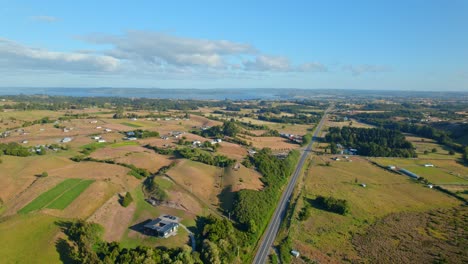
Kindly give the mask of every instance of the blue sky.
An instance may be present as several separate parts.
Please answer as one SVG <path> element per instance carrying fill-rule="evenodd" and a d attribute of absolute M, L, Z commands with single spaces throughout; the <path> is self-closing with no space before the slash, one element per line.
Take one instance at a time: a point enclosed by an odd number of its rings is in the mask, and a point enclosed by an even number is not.
<path fill-rule="evenodd" d="M 1 86 L 84 87 L 234 88 L 296 88 L 438 90 L 468 90 L 468 1 L 377 1 L 201 1 L 0 1 L 0 66 Z"/>

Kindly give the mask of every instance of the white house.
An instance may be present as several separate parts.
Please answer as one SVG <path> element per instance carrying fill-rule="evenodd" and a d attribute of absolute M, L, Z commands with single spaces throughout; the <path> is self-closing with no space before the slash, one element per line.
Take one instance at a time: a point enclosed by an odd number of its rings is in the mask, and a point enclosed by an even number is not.
<path fill-rule="evenodd" d="M 93 136 L 92 139 L 97 140 L 101 139 L 101 136 Z"/>
<path fill-rule="evenodd" d="M 396 168 L 397 167 L 393 165 L 390 165 L 386 167 L 391 170 L 395 170 Z"/>
<path fill-rule="evenodd" d="M 66 137 L 62 139 L 61 142 L 63 143 L 67 143 L 72 141 L 72 138 L 68 137 Z"/>
<path fill-rule="evenodd" d="M 97 142 L 100 143 L 104 143 L 107 141 L 104 139 L 98 139 Z"/>
<path fill-rule="evenodd" d="M 108 128 L 107 129 L 106 127 L 105 132 L 111 132 L 112 130 Z"/>
<path fill-rule="evenodd" d="M 434 165 L 429 163 L 425 164 L 424 163 L 424 167 L 434 167 Z"/>

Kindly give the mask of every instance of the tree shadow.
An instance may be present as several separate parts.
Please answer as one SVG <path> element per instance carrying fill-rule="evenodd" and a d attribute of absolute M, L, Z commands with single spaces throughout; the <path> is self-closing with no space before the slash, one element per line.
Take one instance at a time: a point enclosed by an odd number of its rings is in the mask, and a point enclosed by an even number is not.
<path fill-rule="evenodd" d="M 305 198 L 305 202 L 312 206 L 313 207 L 320 210 L 328 211 L 324 206 L 323 204 L 318 201 L 318 199 Z"/>
<path fill-rule="evenodd" d="M 233 210 L 233 204 L 237 193 L 232 191 L 232 185 L 229 185 L 224 188 L 217 196 L 218 199 L 220 203 L 219 204 L 220 207 L 223 211 L 226 216 Z"/>
<path fill-rule="evenodd" d="M 57 240 L 55 244 L 57 252 L 59 253 L 60 259 L 63 262 L 61 263 L 70 264 L 79 264 L 79 262 L 78 262 L 72 258 L 72 252 L 73 252 L 72 248 L 68 242 L 65 239 L 61 238 Z"/>

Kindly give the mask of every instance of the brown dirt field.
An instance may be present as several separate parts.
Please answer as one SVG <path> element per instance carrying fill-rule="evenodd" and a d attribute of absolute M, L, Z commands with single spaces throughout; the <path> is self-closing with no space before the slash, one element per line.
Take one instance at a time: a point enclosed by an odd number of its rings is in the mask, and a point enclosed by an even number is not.
<path fill-rule="evenodd" d="M 193 141 L 197 140 L 202 142 L 210 140 L 201 136 L 190 133 L 186 133 L 182 136 L 185 136 L 187 141 Z"/>
<path fill-rule="evenodd" d="M 182 205 L 186 208 L 189 213 L 196 215 L 200 215 L 202 212 L 202 208 L 199 203 L 199 202 L 194 199 L 194 198 L 187 194 L 182 191 L 169 190 L 167 192 L 169 196 L 169 200 L 177 203 Z"/>
<path fill-rule="evenodd" d="M 123 190 L 118 188 L 117 186 L 110 182 L 101 181 L 97 181 L 92 184 L 66 208 L 64 210 L 44 209 L 43 212 L 57 217 L 68 218 L 80 218 L 85 219 L 91 216 L 95 212 L 114 195 L 118 192 Z M 90 197 L 92 197 L 92 202 L 90 202 Z"/>
<path fill-rule="evenodd" d="M 223 183 L 224 186 L 231 185 L 234 192 L 244 189 L 259 190 L 263 188 L 263 184 L 260 179 L 262 176 L 261 174 L 253 169 L 247 168 L 241 164 L 239 170 L 229 169 L 228 170 L 225 175 L 225 180 Z"/>
<path fill-rule="evenodd" d="M 217 200 L 216 196 L 221 190 L 218 185 L 220 181 L 220 176 L 224 173 L 221 169 L 216 167 L 183 159 L 174 167 L 166 173 L 179 184 L 183 186 L 188 190 L 192 190 L 193 193 L 208 203 L 212 203 L 217 204 Z"/>
<path fill-rule="evenodd" d="M 229 157 L 230 158 L 236 159 L 238 161 L 242 161 L 242 160 L 247 154 L 247 150 L 241 146 L 239 145 L 228 142 L 221 142 L 219 147 L 216 151 L 216 152 Z"/>
<path fill-rule="evenodd" d="M 0 165 L 0 197 L 6 202 L 13 198 L 22 192 L 33 182 L 38 179 L 35 175 L 42 173 L 44 171 L 49 171 L 57 167 L 70 165 L 70 164 L 74 163 L 65 157 L 49 154 L 51 155 L 37 156 L 23 157 L 3 156 L 1 157 L 3 161 Z"/>
<path fill-rule="evenodd" d="M 136 203 L 132 203 L 126 208 L 120 205 L 118 201 L 118 196 L 114 195 L 101 207 L 90 217 L 86 220 L 100 224 L 104 227 L 104 232 L 103 239 L 110 242 L 115 241 L 120 241 L 120 240 L 131 224 L 136 208 Z"/>
<path fill-rule="evenodd" d="M 173 138 L 166 140 L 159 138 L 153 137 L 155 138 L 148 138 L 137 141 L 142 145 L 146 145 L 148 144 L 152 146 L 162 147 L 165 145 L 175 146 L 175 140 L 173 140 Z"/>
<path fill-rule="evenodd" d="M 268 131 L 266 130 L 246 130 L 249 132 L 258 136 L 262 135 L 264 133 Z"/>
<path fill-rule="evenodd" d="M 222 125 L 222 122 L 218 121 L 211 120 L 205 117 L 200 116 L 196 115 L 191 115 L 190 118 L 190 120 L 194 122 L 196 126 L 211 126 Z"/>
<path fill-rule="evenodd" d="M 98 149 L 89 155 L 93 158 L 100 159 L 112 159 L 116 158 L 123 157 L 128 153 L 139 152 L 149 152 L 149 150 L 137 145 L 127 145 L 129 146 L 113 147 L 109 146 L 104 148 Z"/>
<path fill-rule="evenodd" d="M 146 169 L 153 173 L 158 171 L 162 167 L 170 165 L 174 161 L 170 157 L 162 155 L 156 153 L 146 152 L 141 152 L 137 153 L 133 153 L 127 156 L 121 157 L 115 160 L 118 162 L 135 165 L 137 167 Z"/>
<path fill-rule="evenodd" d="M 65 179 L 61 177 L 46 177 L 48 178 L 39 179 L 32 184 L 27 185 L 30 187 L 18 193 L 17 197 L 12 197 L 6 204 L 7 208 L 5 212 L 4 211 L 4 216 L 15 214 L 19 210 L 38 196 L 44 192 L 50 189 Z"/>
<path fill-rule="evenodd" d="M 121 166 L 110 164 L 101 163 L 95 162 L 82 162 L 78 163 L 75 163 L 59 168 L 54 169 L 49 171 L 49 176 L 59 176 L 69 178 L 96 179 L 94 180 L 106 180 L 111 181 L 125 190 L 129 190 L 135 188 L 139 184 L 139 180 L 134 177 L 127 175 L 129 169 Z"/>
<path fill-rule="evenodd" d="M 245 136 L 245 138 L 248 142 L 252 142 L 252 145 L 257 148 L 265 148 L 267 147 L 272 149 L 273 150 L 290 150 L 300 148 L 300 145 L 296 144 L 290 143 L 285 139 L 278 137 L 253 137 Z"/>

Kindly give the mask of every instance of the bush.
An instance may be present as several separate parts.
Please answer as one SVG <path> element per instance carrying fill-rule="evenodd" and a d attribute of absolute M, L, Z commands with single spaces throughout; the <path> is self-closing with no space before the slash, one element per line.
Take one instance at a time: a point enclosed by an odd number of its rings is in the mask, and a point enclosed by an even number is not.
<path fill-rule="evenodd" d="M 299 221 L 303 221 L 307 220 L 310 216 L 311 212 L 310 209 L 310 205 L 305 205 L 307 206 L 304 206 L 301 210 L 298 215 L 298 219 Z"/>
<path fill-rule="evenodd" d="M 326 197 L 318 195 L 314 202 L 320 207 L 325 210 L 343 215 L 346 215 L 349 211 L 349 206 L 347 201 L 343 199 L 336 199 L 332 197 Z"/>
<path fill-rule="evenodd" d="M 128 207 L 131 203 L 132 201 L 133 203 L 133 199 L 130 193 L 131 192 L 127 192 L 125 196 L 121 199 L 121 205 L 124 207 Z"/>
<path fill-rule="evenodd" d="M 39 176 L 43 178 L 46 177 L 48 177 L 48 173 L 44 171 L 45 172 L 42 172 Z"/>

